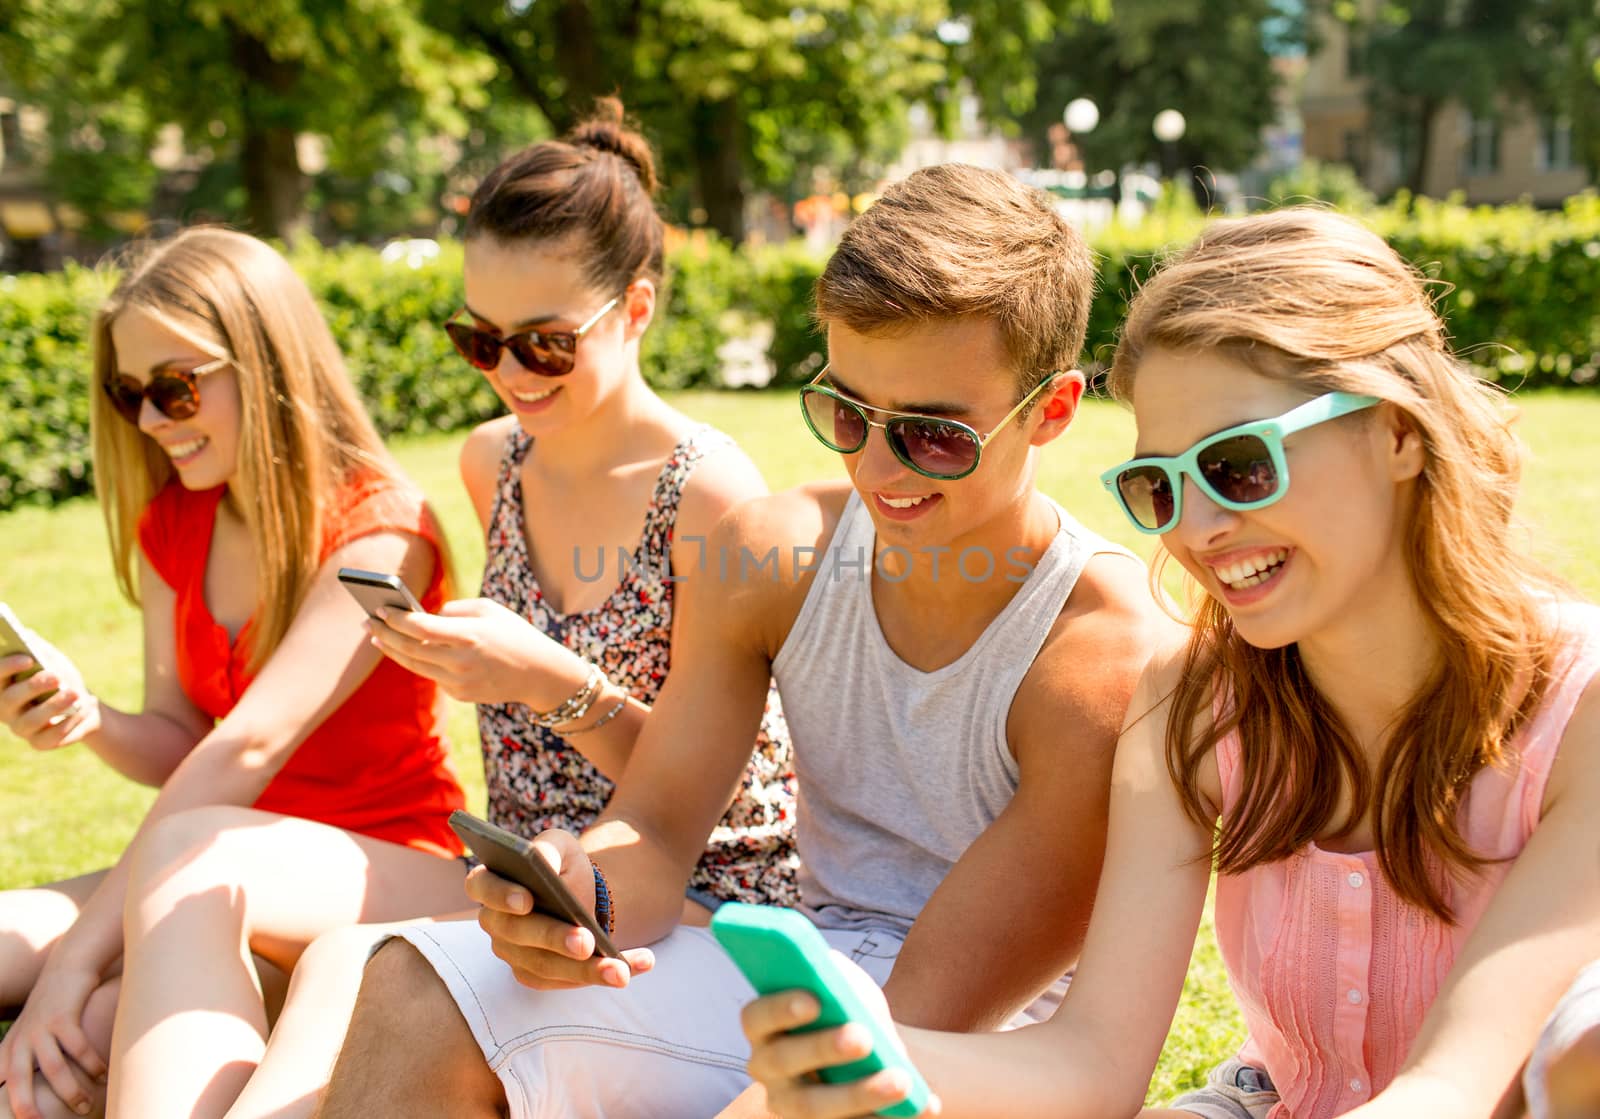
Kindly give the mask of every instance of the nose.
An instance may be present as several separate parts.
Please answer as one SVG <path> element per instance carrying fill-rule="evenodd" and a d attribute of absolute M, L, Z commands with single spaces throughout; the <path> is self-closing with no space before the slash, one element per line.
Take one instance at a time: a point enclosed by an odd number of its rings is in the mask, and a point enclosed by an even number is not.
<path fill-rule="evenodd" d="M 1173 533 L 1184 547 L 1191 551 L 1203 551 L 1213 547 L 1237 527 L 1240 519 L 1239 513 L 1217 504 L 1187 475 L 1183 480 L 1184 487 L 1181 514 Z"/>
<path fill-rule="evenodd" d="M 169 418 L 157 408 L 147 396 L 141 402 L 140 408 L 137 419 L 137 425 L 142 432 L 149 434 L 170 422 Z"/>
<path fill-rule="evenodd" d="M 868 429 L 866 441 L 863 447 L 853 455 L 847 457 L 854 460 L 853 474 L 858 486 L 868 489 L 881 489 L 891 482 L 899 480 L 912 473 L 909 469 L 894 453 L 888 442 L 887 432 L 880 424 L 871 424 Z"/>

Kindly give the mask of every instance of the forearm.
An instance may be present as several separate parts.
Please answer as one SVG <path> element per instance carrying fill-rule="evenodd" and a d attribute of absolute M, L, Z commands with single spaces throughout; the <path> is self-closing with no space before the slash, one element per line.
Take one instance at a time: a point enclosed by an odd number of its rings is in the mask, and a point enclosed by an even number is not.
<path fill-rule="evenodd" d="M 905 1028 L 900 1029 L 913 1062 L 943 1103 L 943 1119 L 986 1119 L 998 1115 L 1024 1119 L 1133 1119 L 1143 1105 L 1143 1092 L 1117 1091 L 1116 1059 L 1093 1037 L 1064 1037 L 1060 1027 L 1047 1023 L 1004 1033 L 956 1034 Z"/>
<path fill-rule="evenodd" d="M 84 739 L 84 744 L 112 769 L 131 780 L 153 787 L 163 785 L 199 740 L 193 730 L 157 712 L 130 713 L 99 703 L 100 729 Z"/>
<path fill-rule="evenodd" d="M 611 895 L 615 916 L 614 940 L 621 946 L 637 947 L 649 945 L 667 936 L 680 922 L 689 870 L 669 854 L 668 849 L 626 819 L 602 819 L 583 834 L 581 840 L 586 851 L 605 876 Z"/>
<path fill-rule="evenodd" d="M 577 750 L 609 780 L 616 782 L 625 770 L 640 731 L 651 708 L 615 686 L 608 686 L 583 717 L 557 728 L 556 733 L 573 749 Z"/>

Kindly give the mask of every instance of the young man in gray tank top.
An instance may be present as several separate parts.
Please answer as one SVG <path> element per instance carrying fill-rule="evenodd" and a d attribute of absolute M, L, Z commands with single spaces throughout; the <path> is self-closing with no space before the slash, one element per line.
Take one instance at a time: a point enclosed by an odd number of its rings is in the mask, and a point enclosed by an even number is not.
<path fill-rule="evenodd" d="M 583 836 L 546 831 L 537 843 L 585 905 L 604 889 L 624 960 L 593 958 L 590 933 L 528 912 L 526 893 L 480 869 L 468 880 L 481 922 L 414 928 L 375 953 L 321 1116 L 675 1116 L 763 1111 L 747 1086 L 739 1011 L 751 991 L 705 930 L 678 927 L 684 885 L 745 766 L 770 677 L 777 680 L 791 729 L 800 789 L 797 828 L 804 908 L 831 942 L 881 982 L 897 1020 L 946 1029 L 991 1030 L 1047 1014 L 1079 952 L 1101 864 L 1113 743 L 1140 669 L 1168 626 L 1151 601 L 1142 564 L 1087 531 L 1034 487 L 1038 452 L 1071 424 L 1084 383 L 1076 364 L 1095 276 L 1090 252 L 1042 194 L 998 173 L 946 164 L 897 183 L 849 229 L 817 287 L 831 361 L 809 398 L 809 426 L 841 454 L 849 482 L 820 483 L 742 505 L 720 524 L 684 594 L 714 598 L 674 640 L 673 669 L 605 813 Z"/>

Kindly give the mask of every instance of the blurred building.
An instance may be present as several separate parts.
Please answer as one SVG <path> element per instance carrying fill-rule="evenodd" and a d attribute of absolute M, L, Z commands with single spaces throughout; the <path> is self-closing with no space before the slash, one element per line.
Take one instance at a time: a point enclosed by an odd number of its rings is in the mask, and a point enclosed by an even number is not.
<path fill-rule="evenodd" d="M 34 153 L 41 148 L 46 123 L 43 112 L 10 98 L 0 97 L 0 271 L 26 270 L 41 271 L 59 266 L 60 249 L 57 216 L 51 206 Z"/>
<path fill-rule="evenodd" d="M 1535 115 L 1527 106 L 1508 102 L 1494 119 L 1478 119 L 1458 103 L 1445 103 L 1434 113 L 1427 163 L 1422 169 L 1421 193 L 1439 198 L 1460 191 L 1470 203 L 1501 203 L 1528 197 L 1537 204 L 1554 206 L 1591 184 L 1587 172 L 1575 157 L 1570 120 Z M 1320 17 L 1321 47 L 1308 61 L 1300 102 L 1306 157 L 1349 165 L 1374 194 L 1387 195 L 1406 183 L 1408 170 L 1417 156 L 1417 138 L 1402 130 L 1379 130 L 1368 106 L 1369 79 L 1361 72 L 1358 45 L 1347 24 L 1327 16 Z M 1375 8 L 1374 0 L 1363 0 L 1363 11 Z"/>
<path fill-rule="evenodd" d="M 965 93 L 959 100 L 958 117 L 952 136 L 943 135 L 928 106 L 919 102 L 908 109 L 910 138 L 901 154 L 885 171 L 885 181 L 896 181 L 924 167 L 951 162 L 965 163 L 991 169 L 1012 172 L 1031 165 L 1034 155 L 1028 141 L 1021 138 L 1008 138 L 984 120 L 977 96 Z"/>

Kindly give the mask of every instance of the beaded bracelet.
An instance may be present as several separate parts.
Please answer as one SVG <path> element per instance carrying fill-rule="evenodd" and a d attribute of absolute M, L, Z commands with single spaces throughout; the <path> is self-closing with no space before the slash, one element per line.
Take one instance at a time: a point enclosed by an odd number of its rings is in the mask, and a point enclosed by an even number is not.
<path fill-rule="evenodd" d="M 602 872 L 597 864 L 591 863 L 594 877 L 595 891 L 595 917 L 597 922 L 604 927 L 607 936 L 614 934 L 615 912 L 608 884 Z"/>
<path fill-rule="evenodd" d="M 603 714 L 591 725 L 561 732 L 563 737 L 567 737 L 596 730 L 603 726 L 623 710 L 627 705 L 629 698 L 625 693 L 619 701 Z"/>
<path fill-rule="evenodd" d="M 589 670 L 584 682 L 576 692 L 551 711 L 543 713 L 529 710 L 534 724 L 547 729 L 552 729 L 560 724 L 575 721 L 584 717 L 603 690 L 607 681 L 605 676 L 598 666 L 587 662 Z"/>

